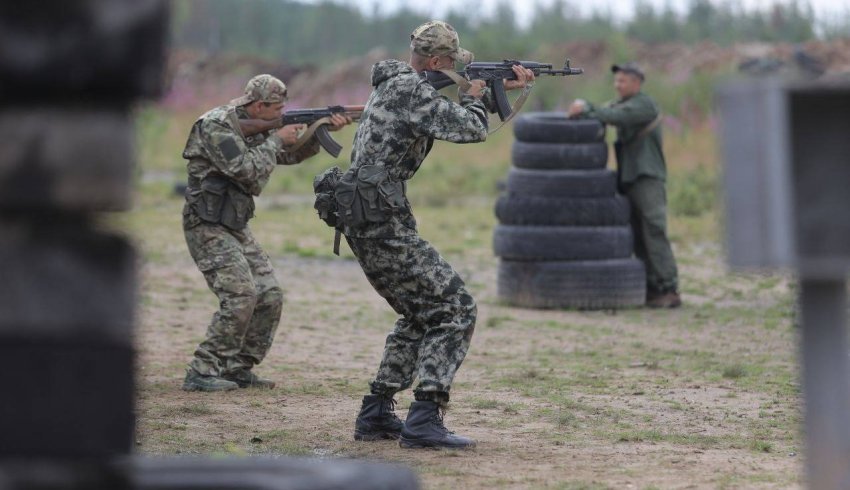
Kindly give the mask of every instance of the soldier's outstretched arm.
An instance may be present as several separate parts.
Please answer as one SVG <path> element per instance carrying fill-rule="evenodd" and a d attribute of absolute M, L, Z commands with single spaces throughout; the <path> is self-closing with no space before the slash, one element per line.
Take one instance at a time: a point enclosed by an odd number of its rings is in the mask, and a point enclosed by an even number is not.
<path fill-rule="evenodd" d="M 288 152 L 284 146 L 277 154 L 277 163 L 281 165 L 292 165 L 297 164 L 319 153 L 321 149 L 319 142 L 316 136 L 314 134 L 305 144 L 293 152 Z"/>
<path fill-rule="evenodd" d="M 409 121 L 416 135 L 426 135 L 441 140 L 458 143 L 469 143 L 485 141 L 487 136 L 488 128 L 488 116 L 484 104 L 478 99 L 470 95 L 461 95 L 459 104 L 453 102 L 446 97 L 439 94 L 430 84 L 422 83 L 413 91 L 409 115 Z"/>
<path fill-rule="evenodd" d="M 211 162 L 220 172 L 238 183 L 245 189 L 253 194 L 258 195 L 266 183 L 275 166 L 277 155 L 283 146 L 282 140 L 278 136 L 273 135 L 260 145 L 252 147 L 247 146 L 239 134 L 225 122 L 214 120 L 206 120 L 201 127 L 202 139 L 207 146 Z"/>
<path fill-rule="evenodd" d="M 644 123 L 648 123 L 657 117 L 658 113 L 658 109 L 645 98 L 636 98 L 634 97 L 622 103 L 609 107 L 590 108 L 581 115 L 597 119 L 607 124 L 618 125 L 627 125 Z"/>

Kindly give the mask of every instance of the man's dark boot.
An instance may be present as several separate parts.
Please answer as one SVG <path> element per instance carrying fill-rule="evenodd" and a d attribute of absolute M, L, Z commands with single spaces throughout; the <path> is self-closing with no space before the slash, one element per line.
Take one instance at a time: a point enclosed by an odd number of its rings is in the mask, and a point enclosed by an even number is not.
<path fill-rule="evenodd" d="M 236 371 L 223 374 L 222 378 L 235 383 L 241 388 L 254 388 L 271 389 L 276 386 L 275 382 L 270 380 L 259 377 L 251 371 L 246 369 L 241 369 Z"/>
<path fill-rule="evenodd" d="M 188 369 L 182 388 L 185 391 L 202 391 L 207 392 L 228 391 L 238 389 L 238 385 L 236 383 L 219 377 L 207 375 L 202 375 L 198 373 L 193 369 Z"/>
<path fill-rule="evenodd" d="M 681 306 L 681 299 L 679 295 L 675 290 L 662 293 L 648 293 L 647 296 L 646 306 L 650 308 L 677 308 Z"/>
<path fill-rule="evenodd" d="M 445 427 L 439 403 L 430 401 L 415 401 L 410 407 L 407 418 L 402 429 L 399 444 L 401 448 L 435 448 L 466 449 L 476 447 L 476 441 L 465 437 L 456 435 Z"/>
<path fill-rule="evenodd" d="M 398 439 L 402 428 L 403 424 L 394 412 L 395 400 L 391 397 L 380 395 L 372 394 L 363 397 L 362 406 L 355 423 L 354 439 L 358 441 L 372 441 L 386 439 Z"/>

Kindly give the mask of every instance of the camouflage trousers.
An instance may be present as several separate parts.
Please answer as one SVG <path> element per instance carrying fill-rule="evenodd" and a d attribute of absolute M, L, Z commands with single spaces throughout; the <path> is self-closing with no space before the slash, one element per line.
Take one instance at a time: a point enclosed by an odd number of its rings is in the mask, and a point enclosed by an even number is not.
<path fill-rule="evenodd" d="M 270 349 L 280 319 L 283 299 L 282 291 L 276 279 L 268 256 L 260 247 L 247 227 L 239 231 L 230 230 L 222 226 L 203 223 L 184 230 L 186 241 L 191 255 L 204 276 L 209 287 L 219 299 L 219 307 L 207 329 L 206 338 L 197 348 L 189 366 L 200 374 L 218 376 L 243 369 L 249 369 L 262 361 Z"/>
<path fill-rule="evenodd" d="M 377 374 L 371 385 L 373 393 L 390 395 L 410 387 L 416 375 L 419 381 L 416 391 L 416 399 L 429 399 L 443 403 L 447 402 L 452 381 L 468 350 L 476 321 L 477 307 L 460 277 L 429 243 L 418 236 L 404 236 L 388 238 L 367 238 L 347 237 L 348 242 L 372 286 L 401 317 L 396 321 L 394 329 L 387 337 L 383 355 Z"/>

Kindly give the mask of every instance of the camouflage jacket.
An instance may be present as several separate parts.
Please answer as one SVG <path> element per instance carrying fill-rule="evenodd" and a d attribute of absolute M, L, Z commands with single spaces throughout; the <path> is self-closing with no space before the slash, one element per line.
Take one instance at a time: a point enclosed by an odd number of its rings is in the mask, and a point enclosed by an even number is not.
<path fill-rule="evenodd" d="M 350 165 L 355 168 L 367 165 L 386 166 L 389 179 L 402 183 L 412 178 L 429 152 L 435 139 L 458 143 L 482 142 L 486 139 L 488 130 L 488 111 L 494 112 L 492 96 L 486 92 L 482 100 L 466 95 L 460 95 L 460 104 L 455 103 L 439 93 L 408 64 L 397 60 L 385 60 L 372 67 L 371 83 L 374 88 L 367 103 L 354 139 Z M 416 235 L 416 224 L 408 202 L 402 211 L 396 213 L 387 222 L 371 224 L 358 230 L 345 229 L 347 236 L 364 237 L 381 237 Z"/>
<path fill-rule="evenodd" d="M 642 130 L 659 115 L 659 110 L 654 100 L 642 92 L 630 97 L 619 99 L 599 108 L 589 105 L 583 116 L 600 120 L 604 123 L 616 126 L 618 144 L 616 148 L 620 180 L 620 184 L 628 184 L 643 176 L 666 180 L 666 165 L 662 147 L 662 134 L 660 126 L 656 127 L 643 136 L 639 136 Z"/>
<path fill-rule="evenodd" d="M 272 130 L 245 138 L 239 128 L 237 119 L 245 119 L 250 118 L 244 108 L 225 105 L 213 109 L 202 115 L 193 125 L 183 153 L 183 158 L 188 160 L 187 166 L 189 186 L 186 195 L 187 205 L 184 209 L 184 226 L 193 226 L 199 222 L 189 206 L 199 195 L 198 183 L 211 174 L 223 175 L 248 196 L 258 196 L 266 184 L 276 164 L 287 165 L 296 164 L 320 152 L 318 140 L 314 137 L 293 154 L 284 150 L 282 141 Z"/>

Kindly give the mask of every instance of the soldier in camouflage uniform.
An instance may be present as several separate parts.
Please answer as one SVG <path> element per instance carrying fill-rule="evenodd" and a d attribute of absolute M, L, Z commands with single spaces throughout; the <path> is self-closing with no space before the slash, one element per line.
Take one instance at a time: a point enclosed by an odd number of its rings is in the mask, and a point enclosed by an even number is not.
<path fill-rule="evenodd" d="M 420 76 L 424 70 L 452 69 L 455 62 L 470 63 L 473 54 L 461 48 L 456 31 L 445 22 L 433 21 L 420 26 L 412 33 L 410 63 L 394 60 L 381 61 L 372 67 L 371 82 L 374 88 L 367 103 L 355 137 L 348 174 L 356 176 L 358 187 L 376 181 L 381 191 L 397 188 L 401 193 L 387 219 L 352 226 L 347 222 L 344 231 L 348 242 L 371 284 L 400 316 L 386 340 L 383 358 L 355 423 L 355 440 L 400 439 L 401 447 L 473 447 L 476 441 L 450 433 L 442 423 L 442 409 L 447 405 L 452 381 L 468 350 L 476 319 L 476 305 L 459 275 L 430 244 L 419 236 L 409 203 L 404 195 L 405 182 L 413 177 L 437 139 L 458 143 L 484 142 L 488 131 L 488 113 L 495 110 L 492 96 L 482 80 L 474 80 L 467 92 L 459 91 L 459 105 L 441 95 Z M 417 376 L 419 380 L 406 422 L 402 423 L 394 413 L 394 394 L 410 387 Z M 535 76 L 528 70 L 515 66 L 518 80 L 505 82 L 508 89 L 521 88 Z"/>
<path fill-rule="evenodd" d="M 256 119 L 273 120 L 280 117 L 287 96 L 286 87 L 281 81 L 269 75 L 258 75 L 248 82 L 243 96 L 203 114 L 193 125 L 183 153 L 188 162 L 188 186 L 183 214 L 184 235 L 191 255 L 220 303 L 219 311 L 214 314 L 204 341 L 196 349 L 185 378 L 183 389 L 191 391 L 220 391 L 252 386 L 272 388 L 274 383 L 256 376 L 250 369 L 262 361 L 270 349 L 280 317 L 283 297 L 268 256 L 260 247 L 246 224 L 254 212 L 253 196 L 259 195 L 276 165 L 293 165 L 319 153 L 319 144 L 315 137 L 291 154 L 286 148 L 295 142 L 302 125 L 290 125 L 277 130 L 244 137 L 239 125 L 239 119 Z M 351 122 L 348 118 L 335 116 L 332 130 Z"/>
<path fill-rule="evenodd" d="M 635 254 L 646 264 L 647 288 L 646 306 L 657 308 L 674 308 L 682 305 L 678 291 L 678 275 L 676 263 L 667 233 L 666 165 L 662 147 L 662 140 L 660 124 L 661 116 L 655 101 L 641 90 L 645 75 L 635 62 L 612 66 L 615 88 L 621 98 L 603 107 L 595 107 L 586 101 L 578 100 L 572 104 L 568 112 L 571 117 L 583 117 L 597 119 L 604 123 L 616 126 L 618 138 L 615 147 L 618 165 L 619 187 L 629 200 L 632 211 L 631 223 L 635 240 Z"/>

